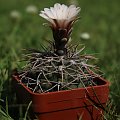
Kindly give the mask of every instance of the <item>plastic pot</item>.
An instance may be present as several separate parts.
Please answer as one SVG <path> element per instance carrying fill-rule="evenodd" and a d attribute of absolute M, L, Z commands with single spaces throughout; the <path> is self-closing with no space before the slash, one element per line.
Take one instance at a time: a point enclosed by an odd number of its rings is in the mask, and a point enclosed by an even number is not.
<path fill-rule="evenodd" d="M 95 81 L 99 84 L 96 86 L 90 86 L 85 88 L 81 88 L 70 90 L 66 90 L 55 92 L 44 93 L 38 94 L 39 93 L 34 93 L 29 89 L 22 83 L 20 83 L 18 76 L 13 76 L 14 86 L 17 93 L 17 97 L 19 101 L 19 103 L 23 104 L 30 103 L 28 102 L 32 101 L 32 108 L 33 112 L 37 117 L 40 120 L 80 120 L 78 119 L 82 118 L 82 120 L 100 120 L 102 117 L 104 113 L 104 109 L 105 105 L 108 100 L 109 90 L 109 82 L 105 80 L 102 78 L 95 78 L 94 81 Z"/>

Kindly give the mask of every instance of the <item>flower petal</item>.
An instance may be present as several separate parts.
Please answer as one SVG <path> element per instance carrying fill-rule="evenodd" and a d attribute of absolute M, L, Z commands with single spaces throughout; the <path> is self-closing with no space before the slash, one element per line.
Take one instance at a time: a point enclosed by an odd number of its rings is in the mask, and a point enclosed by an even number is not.
<path fill-rule="evenodd" d="M 53 7 L 50 7 L 50 9 L 53 15 L 54 15 L 54 19 L 58 19 L 57 18 L 56 12 Z"/>
<path fill-rule="evenodd" d="M 39 15 L 50 22 L 50 23 L 55 24 L 53 20 L 54 19 L 49 18 L 46 14 L 41 14 L 43 13 L 39 14 Z"/>
<path fill-rule="evenodd" d="M 56 3 L 54 6 L 55 7 L 50 7 L 50 9 L 46 8 L 45 7 L 43 12 L 42 10 L 40 16 L 47 20 L 52 24 L 57 26 L 60 27 L 64 28 L 68 26 L 66 25 L 69 25 L 69 23 L 75 20 L 76 20 L 77 16 L 80 11 L 80 8 L 75 6 L 76 5 L 70 5 L 69 7 L 63 4 Z"/>
<path fill-rule="evenodd" d="M 48 17 L 54 19 L 54 16 L 50 10 L 51 9 L 45 8 L 44 10 Z"/>

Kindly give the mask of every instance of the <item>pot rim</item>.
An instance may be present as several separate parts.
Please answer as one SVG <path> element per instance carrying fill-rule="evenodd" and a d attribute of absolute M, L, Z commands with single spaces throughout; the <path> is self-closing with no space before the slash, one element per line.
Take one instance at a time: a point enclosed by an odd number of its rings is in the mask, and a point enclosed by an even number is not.
<path fill-rule="evenodd" d="M 78 90 L 88 89 L 86 90 L 91 89 L 91 86 L 85 87 L 87 88 L 82 87 L 84 88 L 77 88 L 70 90 L 64 90 L 51 92 L 43 93 L 35 93 L 33 92 L 21 82 L 20 81 L 18 76 L 16 75 L 11 76 L 14 77 L 12 78 L 18 82 L 18 84 L 19 84 L 23 86 L 30 94 L 35 95 L 45 95 L 52 94 L 50 95 L 54 94 L 66 92 Z M 102 85 L 92 86 L 95 88 L 99 88 L 103 86 L 109 86 L 110 84 L 111 83 L 107 80 L 101 77 L 96 77 L 98 78 L 104 82 L 104 84 Z"/>

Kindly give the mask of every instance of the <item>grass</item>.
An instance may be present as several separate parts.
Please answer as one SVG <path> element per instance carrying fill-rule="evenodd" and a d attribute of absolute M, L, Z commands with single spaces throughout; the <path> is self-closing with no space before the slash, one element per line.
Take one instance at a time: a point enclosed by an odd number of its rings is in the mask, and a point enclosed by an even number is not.
<path fill-rule="evenodd" d="M 58 2 L 62 3 L 69 4 L 70 0 L 65 1 L 63 0 L 58 0 L 60 1 L 54 0 L 50 1 L 50 0 L 41 1 L 33 0 L 25 0 L 27 1 L 22 0 L 16 1 L 18 0 L 1 0 L 0 3 L 0 96 L 1 100 L 0 101 L 1 105 L 5 106 L 6 96 L 8 99 L 8 111 L 14 119 L 14 113 L 9 111 L 11 108 L 9 104 L 14 103 L 16 98 L 13 94 L 12 87 L 10 83 L 11 79 L 11 74 L 12 70 L 21 66 L 19 62 L 22 53 L 22 49 L 27 48 L 32 48 L 41 49 L 41 44 L 46 44 L 44 40 L 51 40 L 52 38 L 50 29 L 46 28 L 42 25 L 45 21 L 36 14 L 32 14 L 26 13 L 25 9 L 29 5 L 35 5 L 40 11 L 45 7 L 51 7 L 54 3 Z M 93 0 L 78 0 L 79 6 L 82 8 L 80 16 L 81 18 L 74 26 L 73 34 L 72 35 L 72 39 L 73 43 L 78 43 L 85 44 L 86 48 L 85 52 L 91 54 L 96 54 L 94 55 L 100 59 L 95 63 L 105 72 L 105 78 L 111 82 L 111 91 L 110 96 L 113 103 L 117 109 L 117 111 L 120 115 L 120 104 L 119 106 L 120 100 L 120 80 L 119 82 L 120 75 L 119 71 L 120 65 L 120 42 L 119 37 L 120 37 L 119 33 L 120 29 L 120 13 L 119 6 L 120 0 L 97 0 L 99 1 Z M 10 11 L 16 10 L 21 13 L 21 18 L 15 20 L 10 17 Z M 90 35 L 90 40 L 81 39 L 80 34 L 87 31 Z M 7 120 L 11 119 L 10 115 L 1 109 L 0 113 L 3 113 L 4 119 L 1 120 Z M 21 112 L 21 117 L 24 116 Z M 6 116 L 4 116 L 7 115 L 7 119 Z"/>

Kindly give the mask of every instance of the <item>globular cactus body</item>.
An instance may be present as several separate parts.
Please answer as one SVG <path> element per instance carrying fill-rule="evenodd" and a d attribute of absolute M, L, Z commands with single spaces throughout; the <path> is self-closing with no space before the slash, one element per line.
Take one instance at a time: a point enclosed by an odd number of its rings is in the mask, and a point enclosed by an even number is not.
<path fill-rule="evenodd" d="M 77 50 L 77 46 L 69 46 L 68 44 L 72 30 L 73 23 L 78 19 L 78 14 L 80 11 L 80 7 L 77 7 L 71 4 L 68 8 L 66 5 L 57 3 L 53 6 L 55 7 L 50 7 L 50 9 L 46 8 L 42 12 L 41 10 L 40 16 L 44 18 L 50 23 L 49 25 L 52 30 L 53 34 L 54 42 L 50 45 L 53 47 L 49 47 L 53 49 L 46 49 L 42 52 L 34 50 L 29 50 L 29 52 L 24 56 L 26 56 L 27 64 L 24 69 L 19 75 L 20 78 L 22 83 L 23 83 L 27 86 L 34 92 L 42 93 L 45 92 L 57 91 L 77 88 L 82 86 L 83 87 L 90 85 L 91 84 L 93 85 L 97 84 L 93 82 L 93 78 L 101 76 L 98 74 L 96 74 L 100 71 L 95 66 L 87 64 L 89 59 L 93 59 L 95 58 L 89 55 L 82 55 L 81 52 L 83 51 L 84 47 L 79 50 Z"/>

